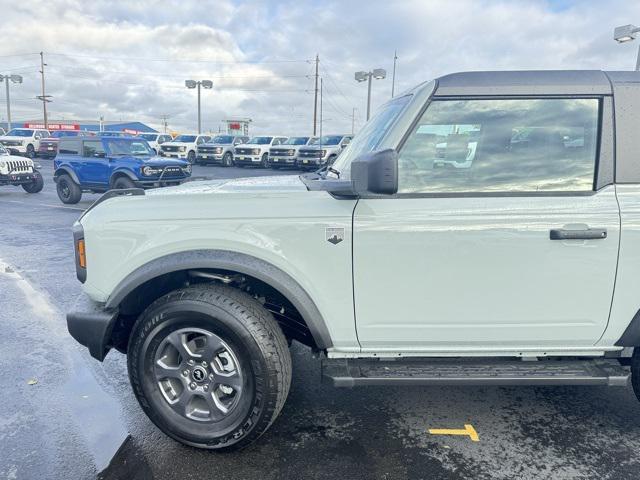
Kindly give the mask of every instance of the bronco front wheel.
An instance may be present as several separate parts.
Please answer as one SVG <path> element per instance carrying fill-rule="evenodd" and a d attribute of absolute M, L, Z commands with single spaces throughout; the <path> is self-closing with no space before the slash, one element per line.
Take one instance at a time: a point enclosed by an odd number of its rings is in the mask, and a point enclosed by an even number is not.
<path fill-rule="evenodd" d="M 285 337 L 271 314 L 257 301 L 242 291 L 224 285 L 208 284 L 188 287 L 171 292 L 150 305 L 137 321 L 131 334 L 128 352 L 128 367 L 131 384 L 141 406 L 150 419 L 167 435 L 185 444 L 202 448 L 222 450 L 243 447 L 255 440 L 270 427 L 284 405 L 291 381 L 291 361 Z"/>

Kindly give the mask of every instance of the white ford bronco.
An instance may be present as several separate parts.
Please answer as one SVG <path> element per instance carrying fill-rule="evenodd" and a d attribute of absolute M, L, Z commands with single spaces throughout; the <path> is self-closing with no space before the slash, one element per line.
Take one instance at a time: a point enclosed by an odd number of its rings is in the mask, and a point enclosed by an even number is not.
<path fill-rule="evenodd" d="M 127 354 L 131 384 L 143 410 L 163 432 L 186 444 L 214 450 L 244 446 L 264 433 L 279 414 L 289 391 L 292 366 L 288 346 L 294 339 L 322 355 L 322 377 L 336 386 L 383 385 L 627 385 L 630 378 L 637 395 L 640 391 L 640 297 L 636 284 L 640 271 L 640 72 L 564 71 L 460 72 L 420 85 L 385 104 L 324 173 L 200 182 L 151 191 L 109 192 L 74 224 L 77 275 L 86 293 L 67 318 L 70 334 L 101 361 L 112 347 Z"/>

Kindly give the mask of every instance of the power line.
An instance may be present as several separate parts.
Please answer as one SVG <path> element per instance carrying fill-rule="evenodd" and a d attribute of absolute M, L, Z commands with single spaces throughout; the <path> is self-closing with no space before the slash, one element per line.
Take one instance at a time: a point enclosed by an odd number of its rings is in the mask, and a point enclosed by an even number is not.
<path fill-rule="evenodd" d="M 34 55 L 39 55 L 39 52 L 34 52 L 30 53 L 12 54 L 0 55 L 0 59 L 1 58 L 17 57 Z"/>
<path fill-rule="evenodd" d="M 267 64 L 290 63 L 308 63 L 309 59 L 293 59 L 271 60 L 220 61 L 209 59 L 193 59 L 189 60 L 185 59 L 152 58 L 142 57 L 110 56 L 104 56 L 77 54 L 59 53 L 47 52 L 47 55 L 54 56 L 62 56 L 72 58 L 89 58 L 99 60 L 123 60 L 130 61 L 134 60 L 139 61 L 162 62 L 173 63 L 207 63 L 223 65 L 226 64 L 230 65 L 237 64 Z"/>

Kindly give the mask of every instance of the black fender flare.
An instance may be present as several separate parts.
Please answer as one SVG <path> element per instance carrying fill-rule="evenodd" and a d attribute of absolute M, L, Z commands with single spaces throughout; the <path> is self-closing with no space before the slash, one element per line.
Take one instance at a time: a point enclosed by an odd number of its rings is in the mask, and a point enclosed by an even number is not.
<path fill-rule="evenodd" d="M 124 278 L 115 288 L 107 300 L 105 308 L 110 310 L 117 308 L 127 295 L 146 282 L 161 275 L 184 270 L 211 269 L 227 270 L 236 272 L 256 278 L 268 284 L 284 295 L 295 307 L 303 317 L 312 335 L 317 346 L 321 349 L 326 349 L 333 345 L 326 323 L 312 298 L 296 280 L 279 268 L 261 259 L 246 254 L 223 250 L 204 249 L 176 253 L 157 258 L 135 270 Z"/>
<path fill-rule="evenodd" d="M 76 184 L 80 185 L 81 184 L 74 170 L 67 166 L 64 166 L 64 165 L 57 168 L 54 173 L 54 180 L 57 181 L 57 178 L 62 174 L 68 174 Z"/>
<path fill-rule="evenodd" d="M 109 185 L 112 186 L 116 178 L 124 174 L 126 176 L 134 182 L 138 182 L 139 178 L 132 172 L 126 169 L 119 169 L 112 172 L 112 173 L 109 179 Z"/>

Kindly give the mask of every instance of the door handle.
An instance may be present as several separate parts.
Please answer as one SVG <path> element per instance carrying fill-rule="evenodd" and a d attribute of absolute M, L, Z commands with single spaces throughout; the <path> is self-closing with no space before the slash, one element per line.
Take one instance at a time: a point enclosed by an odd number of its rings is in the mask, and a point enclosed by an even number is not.
<path fill-rule="evenodd" d="M 601 239 L 605 239 L 607 236 L 607 230 L 603 228 L 569 229 L 559 229 L 550 229 L 550 240 L 578 240 Z"/>

